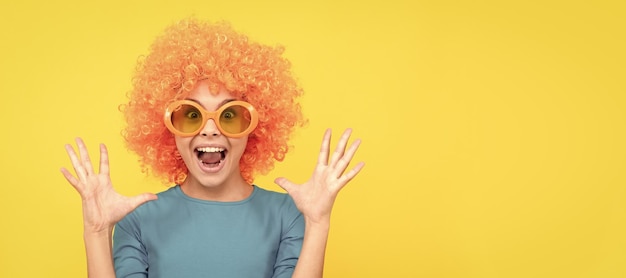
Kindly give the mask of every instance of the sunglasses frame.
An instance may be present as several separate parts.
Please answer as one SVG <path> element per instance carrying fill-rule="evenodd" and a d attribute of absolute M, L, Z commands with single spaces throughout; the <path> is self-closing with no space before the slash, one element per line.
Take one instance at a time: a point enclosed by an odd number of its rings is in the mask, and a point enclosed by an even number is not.
<path fill-rule="evenodd" d="M 213 119 L 216 126 L 222 134 L 228 137 L 237 138 L 243 137 L 251 133 L 255 129 L 258 124 L 258 113 L 252 104 L 244 101 L 232 101 L 225 104 L 220 107 L 215 111 L 208 111 L 196 102 L 189 100 L 178 100 L 169 104 L 166 109 L 164 115 L 164 122 L 169 131 L 176 135 L 183 137 L 190 137 L 199 134 L 204 128 L 209 119 Z M 241 106 L 245 108 L 249 111 L 251 119 L 248 128 L 240 133 L 233 134 L 226 131 L 222 128 L 219 119 L 219 118 L 223 111 L 233 106 Z M 201 114 L 203 120 L 201 126 L 196 131 L 188 133 L 182 132 L 175 128 L 171 118 L 173 113 L 183 105 L 189 105 L 195 107 Z"/>

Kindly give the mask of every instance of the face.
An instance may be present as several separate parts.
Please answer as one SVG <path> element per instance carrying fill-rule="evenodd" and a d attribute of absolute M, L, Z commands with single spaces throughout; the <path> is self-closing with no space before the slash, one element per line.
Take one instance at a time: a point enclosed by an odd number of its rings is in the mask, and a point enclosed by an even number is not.
<path fill-rule="evenodd" d="M 238 138 L 228 137 L 221 133 L 213 119 L 209 119 L 199 133 L 193 136 L 183 137 L 176 135 L 175 139 L 178 150 L 189 171 L 189 175 L 183 184 L 186 188 L 196 190 L 223 188 L 233 185 L 245 183 L 240 172 L 239 162 L 247 143 L 248 135 Z M 216 111 L 226 103 L 237 100 L 229 92 L 223 89 L 216 93 L 210 91 L 207 81 L 200 81 L 191 92 L 187 99 L 195 102 L 208 111 Z"/>

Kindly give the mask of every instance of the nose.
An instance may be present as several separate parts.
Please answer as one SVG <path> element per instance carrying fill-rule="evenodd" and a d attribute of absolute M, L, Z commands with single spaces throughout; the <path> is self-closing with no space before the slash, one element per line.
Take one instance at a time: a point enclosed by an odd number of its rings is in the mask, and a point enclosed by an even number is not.
<path fill-rule="evenodd" d="M 215 119 L 208 119 L 206 123 L 200 132 L 201 135 L 204 136 L 217 136 L 221 134 L 221 133 L 216 124 L 214 120 Z"/>

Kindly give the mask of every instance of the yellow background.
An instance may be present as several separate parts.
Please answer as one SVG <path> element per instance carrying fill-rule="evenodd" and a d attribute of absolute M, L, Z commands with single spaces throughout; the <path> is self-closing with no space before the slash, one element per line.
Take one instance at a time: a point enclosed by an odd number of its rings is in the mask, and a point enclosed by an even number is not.
<path fill-rule="evenodd" d="M 364 143 L 355 160 L 367 162 L 363 172 L 342 192 L 335 207 L 326 263 L 326 277 L 626 277 L 626 131 L 626 69 L 625 2 L 619 1 L 380 1 L 218 1 L 25 1 L 2 3 L 0 10 L 0 82 L 2 123 L 0 209 L 0 277 L 84 277 L 86 272 L 82 236 L 80 199 L 58 170 L 71 165 L 62 147 L 76 136 L 84 137 L 94 157 L 100 141 L 109 146 L 114 186 L 125 194 L 163 191 L 166 185 L 140 173 L 135 156 L 125 150 L 119 133 L 123 121 L 116 105 L 124 102 L 136 58 L 145 53 L 155 36 L 168 24 L 190 15 L 212 20 L 228 19 L 238 30 L 265 44 L 282 44 L 307 95 L 302 100 L 310 124 L 295 135 L 293 152 L 272 173 L 255 181 L 265 188 L 281 190 L 271 182 L 279 175 L 303 182 L 310 175 L 324 128 L 331 127 L 337 133 L 349 126 Z"/>

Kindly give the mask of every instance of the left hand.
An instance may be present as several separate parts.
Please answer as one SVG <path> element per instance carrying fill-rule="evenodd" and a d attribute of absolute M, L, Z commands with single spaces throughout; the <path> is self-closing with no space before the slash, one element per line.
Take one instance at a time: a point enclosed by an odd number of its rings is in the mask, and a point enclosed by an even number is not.
<path fill-rule="evenodd" d="M 304 216 L 306 220 L 317 223 L 325 221 L 330 221 L 330 215 L 335 200 L 340 190 L 351 180 L 358 174 L 364 165 L 364 162 L 360 162 L 353 168 L 347 172 L 345 172 L 361 142 L 360 139 L 355 140 L 346 151 L 346 147 L 352 131 L 351 129 L 346 129 L 340 139 L 334 152 L 329 160 L 330 145 L 331 137 L 331 130 L 329 129 L 325 132 L 316 167 L 311 178 L 303 184 L 299 185 L 295 184 L 287 179 L 282 177 L 276 179 L 275 183 L 287 191 L 294 201 L 297 207 Z"/>

